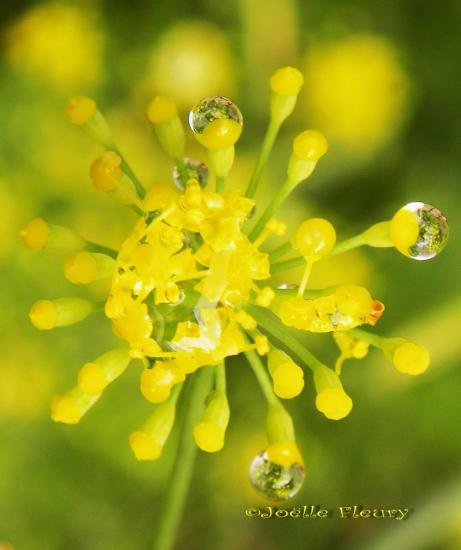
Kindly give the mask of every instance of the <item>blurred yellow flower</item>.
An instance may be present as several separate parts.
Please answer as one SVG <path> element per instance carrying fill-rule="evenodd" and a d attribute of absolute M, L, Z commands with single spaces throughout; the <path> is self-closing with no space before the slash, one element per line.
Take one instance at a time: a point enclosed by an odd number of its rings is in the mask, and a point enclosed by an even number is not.
<path fill-rule="evenodd" d="M 28 11 L 8 29 L 6 36 L 6 57 L 16 69 L 33 77 L 37 76 L 48 80 L 54 87 L 63 92 L 94 84 L 101 72 L 102 50 L 102 36 L 95 23 L 93 12 L 85 11 L 73 6 L 56 3 L 46 3 L 35 7 Z"/>
<path fill-rule="evenodd" d="M 234 62 L 227 37 L 215 25 L 198 21 L 178 24 L 169 29 L 161 38 L 150 58 L 148 68 L 146 72 L 147 77 L 142 87 L 149 96 L 156 93 L 170 96 L 174 96 L 179 105 L 186 106 L 196 102 L 206 95 L 221 94 L 230 95 L 234 92 L 235 72 Z"/>
<path fill-rule="evenodd" d="M 409 81 L 400 63 L 398 51 L 386 38 L 364 34 L 356 34 L 341 40 L 317 45 L 311 48 L 306 58 L 305 71 L 306 82 L 305 95 L 309 120 L 318 128 L 325 133 L 329 140 L 337 142 L 343 149 L 359 154 L 372 152 L 378 149 L 396 134 L 401 124 L 408 106 Z"/>

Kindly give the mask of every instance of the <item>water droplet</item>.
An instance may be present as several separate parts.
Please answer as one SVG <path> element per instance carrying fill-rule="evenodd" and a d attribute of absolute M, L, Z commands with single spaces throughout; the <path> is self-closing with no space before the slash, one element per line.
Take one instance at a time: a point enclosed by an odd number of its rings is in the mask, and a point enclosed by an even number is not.
<path fill-rule="evenodd" d="M 182 170 L 177 166 L 174 167 L 173 172 L 173 180 L 175 184 L 180 190 L 184 190 L 188 181 L 192 179 L 197 180 L 202 188 L 206 187 L 208 182 L 209 172 L 208 168 L 205 163 L 199 160 L 191 159 L 186 157 L 183 158 L 184 168 Z"/>
<path fill-rule="evenodd" d="M 249 474 L 251 483 L 258 493 L 271 500 L 276 501 L 282 501 L 287 500 L 295 496 L 300 489 L 303 483 L 305 475 L 303 466 L 297 463 L 294 464 L 288 468 L 273 462 L 268 459 L 267 453 L 264 451 L 257 455 L 250 466 Z"/>
<path fill-rule="evenodd" d="M 426 260 L 434 257 L 441 252 L 447 243 L 449 231 L 448 224 L 446 219 L 442 212 L 432 205 L 420 202 L 413 202 L 402 207 L 406 210 L 414 213 L 419 227 L 419 232 L 417 240 L 415 244 L 409 248 L 408 253 L 411 258 L 418 260 Z"/>
<path fill-rule="evenodd" d="M 189 118 L 189 123 L 190 127 L 194 133 L 202 134 L 205 128 L 212 122 L 217 119 L 231 119 L 237 122 L 238 124 L 243 125 L 243 118 L 241 112 L 232 100 L 223 96 L 211 96 L 203 99 L 190 111 Z"/>

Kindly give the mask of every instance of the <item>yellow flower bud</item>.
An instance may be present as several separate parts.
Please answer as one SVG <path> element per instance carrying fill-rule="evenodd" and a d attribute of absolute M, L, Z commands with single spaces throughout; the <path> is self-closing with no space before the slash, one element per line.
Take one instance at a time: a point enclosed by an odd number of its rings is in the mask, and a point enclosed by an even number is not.
<path fill-rule="evenodd" d="M 411 375 L 419 375 L 426 371 L 430 363 L 430 356 L 428 351 L 424 346 L 408 341 L 404 341 L 396 346 L 392 354 L 392 361 L 396 369 L 400 372 Z"/>
<path fill-rule="evenodd" d="M 302 223 L 296 232 L 294 238 L 294 247 L 306 258 L 313 260 L 317 260 L 323 256 L 327 255 L 334 248 L 336 241 L 336 233 L 332 224 L 326 220 L 321 218 L 311 218 Z"/>
<path fill-rule="evenodd" d="M 287 354 L 280 350 L 275 349 L 270 351 L 268 358 L 268 366 L 273 382 L 274 393 L 279 397 L 285 399 L 290 399 L 299 395 L 304 387 L 304 372 Z"/>
<path fill-rule="evenodd" d="M 301 88 L 304 82 L 303 74 L 298 70 L 290 66 L 286 66 L 275 71 L 271 77 L 270 82 L 270 86 L 273 92 L 282 96 L 291 96 L 298 95 Z"/>
<path fill-rule="evenodd" d="M 150 121 L 154 124 L 159 124 L 164 123 L 169 121 L 178 115 L 177 107 L 175 102 L 171 98 L 162 96 L 156 96 L 149 104 L 147 110 L 147 115 Z"/>
<path fill-rule="evenodd" d="M 132 449 L 135 455 L 138 460 L 155 460 L 160 457 L 164 446 L 170 434 L 174 424 L 176 412 L 176 408 L 174 404 L 166 403 L 157 407 L 152 414 L 139 429 L 130 435 L 129 442 Z"/>
<path fill-rule="evenodd" d="M 82 320 L 88 316 L 93 309 L 93 304 L 85 299 L 71 297 L 69 298 L 60 298 L 53 300 L 39 300 L 32 305 L 29 314 L 30 320 L 35 327 L 41 330 L 49 330 L 58 327 L 72 325 Z"/>
<path fill-rule="evenodd" d="M 256 303 L 262 307 L 269 307 L 271 303 L 275 297 L 275 293 L 271 287 L 264 287 L 261 291 L 257 296 L 256 299 Z"/>
<path fill-rule="evenodd" d="M 408 210 L 404 207 L 397 211 L 390 223 L 389 232 L 389 236 L 392 243 L 398 251 L 407 256 L 409 256 L 409 250 L 417 241 L 419 233 L 419 227 L 417 219 L 414 212 Z"/>
<path fill-rule="evenodd" d="M 141 392 L 146 399 L 154 403 L 160 403 L 164 401 L 169 397 L 173 385 L 183 381 L 185 378 L 183 369 L 175 362 L 162 362 L 158 361 L 153 368 L 145 369 L 141 376 Z"/>
<path fill-rule="evenodd" d="M 20 235 L 29 250 L 38 251 L 46 248 L 55 249 L 74 250 L 84 247 L 85 241 L 69 229 L 56 225 L 50 224 L 41 218 L 32 219 L 21 231 Z"/>
<path fill-rule="evenodd" d="M 69 424 L 77 424 L 83 416 L 96 402 L 99 399 L 100 395 L 90 395 L 85 393 L 79 387 L 75 387 L 63 395 L 54 396 L 51 403 L 51 416 L 54 421 Z"/>
<path fill-rule="evenodd" d="M 80 126 L 85 124 L 91 120 L 96 113 L 97 107 L 94 100 L 85 96 L 77 96 L 79 97 L 74 97 L 69 100 L 66 109 L 66 116 L 71 123 Z"/>
<path fill-rule="evenodd" d="M 267 337 L 263 335 L 257 335 L 254 340 L 256 348 L 257 353 L 262 356 L 267 354 L 269 351 L 269 342 Z"/>
<path fill-rule="evenodd" d="M 316 315 L 314 304 L 312 300 L 307 300 L 302 297 L 290 297 L 282 302 L 279 308 L 278 315 L 284 325 L 302 330 L 309 330 L 310 327 L 313 320 Z"/>
<path fill-rule="evenodd" d="M 64 273 L 66 278 L 71 282 L 75 284 L 87 284 L 92 282 L 109 276 L 112 274 L 115 264 L 114 259 L 104 254 L 87 252 L 88 251 L 79 251 L 67 257 L 64 264 Z"/>
<path fill-rule="evenodd" d="M 131 360 L 131 358 L 128 347 L 127 348 L 116 349 L 106 353 L 99 357 L 93 362 L 86 363 L 80 370 L 78 376 L 78 384 L 82 391 L 91 395 L 96 395 L 101 393 L 107 385 L 120 376 L 126 369 Z"/>
<path fill-rule="evenodd" d="M 96 189 L 105 192 L 113 191 L 120 184 L 122 175 L 121 164 L 122 160 L 120 156 L 114 152 L 108 151 L 93 162 L 90 167 L 90 177 Z"/>
<path fill-rule="evenodd" d="M 314 376 L 314 381 L 317 393 L 316 402 L 316 408 L 325 415 L 328 419 L 338 420 L 347 416 L 351 411 L 353 404 L 351 398 L 345 393 L 338 375 L 334 371 L 323 365 L 315 367 Z"/>
<path fill-rule="evenodd" d="M 289 441 L 285 442 L 277 443 L 268 446 L 266 450 L 267 456 L 269 461 L 282 465 L 286 468 L 290 468 L 294 464 L 304 465 L 302 457 L 298 448 L 294 441 Z"/>
<path fill-rule="evenodd" d="M 47 242 L 49 234 L 49 230 L 48 223 L 41 218 L 35 218 L 29 222 L 21 232 L 20 234 L 26 245 L 30 250 L 37 251 L 42 250 L 45 246 Z"/>
<path fill-rule="evenodd" d="M 374 302 L 369 292 L 366 288 L 356 285 L 344 285 L 337 288 L 335 292 L 336 301 L 338 310 L 341 314 L 355 318 L 366 318 L 372 311 Z"/>
<path fill-rule="evenodd" d="M 195 426 L 193 432 L 194 439 L 198 447 L 202 450 L 208 452 L 216 452 L 222 449 L 224 445 L 225 432 L 229 422 L 230 411 L 226 395 L 221 392 L 215 392 L 211 397 L 204 412 L 200 423 Z"/>
<path fill-rule="evenodd" d="M 314 130 L 307 130 L 297 135 L 293 142 L 293 152 L 299 160 L 310 161 L 316 161 L 322 157 L 328 150 L 328 142 L 323 134 Z"/>
<path fill-rule="evenodd" d="M 217 151 L 229 149 L 231 147 L 238 141 L 242 131 L 242 125 L 238 122 L 232 119 L 227 119 L 219 118 L 214 120 L 205 127 L 202 134 L 194 134 L 198 141 L 207 148 L 213 151 Z"/>

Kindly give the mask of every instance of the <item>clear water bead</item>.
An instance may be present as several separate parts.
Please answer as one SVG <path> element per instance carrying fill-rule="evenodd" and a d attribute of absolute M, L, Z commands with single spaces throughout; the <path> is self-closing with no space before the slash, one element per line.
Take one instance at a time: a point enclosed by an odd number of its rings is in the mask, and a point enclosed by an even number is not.
<path fill-rule="evenodd" d="M 243 125 L 243 117 L 239 109 L 232 100 L 224 96 L 211 96 L 203 99 L 190 111 L 189 118 L 189 123 L 190 127 L 194 133 L 202 134 L 206 127 L 212 122 L 217 119 L 231 119 L 237 122 L 238 124 Z"/>
<path fill-rule="evenodd" d="M 267 453 L 264 451 L 257 455 L 250 466 L 249 473 L 251 483 L 258 493 L 267 498 L 273 501 L 282 501 L 287 500 L 295 496 L 301 488 L 304 481 L 305 474 L 303 466 L 296 463 L 288 468 L 273 462 L 268 459 Z"/>
<path fill-rule="evenodd" d="M 425 260 L 433 258 L 442 251 L 446 244 L 448 239 L 449 229 L 447 221 L 442 212 L 434 206 L 420 202 L 413 202 L 402 207 L 406 210 L 411 212 L 415 215 L 419 228 L 419 232 L 417 240 L 415 244 L 409 248 L 408 253 L 411 258 L 418 260 Z"/>
<path fill-rule="evenodd" d="M 209 170 L 205 163 L 199 160 L 191 159 L 187 157 L 183 158 L 184 167 L 183 171 L 176 165 L 173 170 L 173 180 L 175 184 L 180 190 L 184 190 L 188 181 L 192 179 L 197 181 L 203 189 L 208 184 Z"/>

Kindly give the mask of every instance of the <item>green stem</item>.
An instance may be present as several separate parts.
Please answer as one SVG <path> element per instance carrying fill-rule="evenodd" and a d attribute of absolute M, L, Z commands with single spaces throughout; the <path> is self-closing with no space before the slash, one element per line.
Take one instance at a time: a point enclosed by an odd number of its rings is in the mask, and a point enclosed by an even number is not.
<path fill-rule="evenodd" d="M 219 193 L 224 191 L 226 186 L 226 178 L 222 176 L 217 176 L 216 179 L 216 192 L 218 192 Z"/>
<path fill-rule="evenodd" d="M 257 322 L 261 328 L 270 334 L 282 344 L 292 351 L 296 355 L 313 371 L 317 368 L 323 366 L 321 362 L 301 343 L 289 333 L 287 328 L 281 326 L 273 315 L 269 315 L 267 310 L 263 310 L 258 307 L 251 304 L 248 304 L 245 309 Z"/>
<path fill-rule="evenodd" d="M 185 504 L 185 500 L 192 476 L 194 462 L 197 450 L 192 433 L 194 427 L 200 420 L 204 407 L 204 403 L 211 387 L 215 367 L 201 367 L 194 377 L 189 401 L 185 403 L 185 417 L 182 429 L 182 433 L 169 487 L 169 491 L 164 508 L 165 512 L 158 525 L 153 550 L 170 550 L 173 546 L 177 528 L 181 519 Z"/>
<path fill-rule="evenodd" d="M 123 172 L 130 178 L 134 185 L 138 195 L 142 200 L 145 196 L 146 192 L 144 187 L 131 168 L 123 155 L 116 145 L 114 148 L 114 152 L 118 154 L 122 160 L 121 167 Z"/>
<path fill-rule="evenodd" d="M 216 380 L 215 382 L 217 391 L 225 394 L 226 392 L 226 375 L 225 364 L 224 362 L 219 364 L 216 367 Z"/>
<path fill-rule="evenodd" d="M 362 233 L 356 236 L 341 242 L 336 245 L 334 249 L 330 252 L 330 256 L 339 254 L 352 249 L 362 246 L 366 244 L 363 240 Z M 296 268 L 304 265 L 305 261 L 304 257 L 300 256 L 295 256 L 297 257 L 281 262 L 274 263 L 271 267 L 271 273 L 273 274 L 278 272 Z M 270 255 L 271 259 L 277 259 L 272 257 L 272 255 Z"/>
<path fill-rule="evenodd" d="M 302 296 L 306 299 L 315 299 L 321 296 L 327 295 L 333 292 L 337 288 L 334 286 L 330 287 L 327 287 L 323 289 L 311 289 L 305 290 Z M 278 288 L 274 289 L 275 294 L 279 296 L 297 296 L 298 292 L 298 287 L 293 288 L 281 288 L 283 289 Z"/>
<path fill-rule="evenodd" d="M 330 255 L 334 255 L 342 253 L 357 247 L 363 246 L 367 243 L 364 242 L 362 234 L 360 234 L 353 237 L 338 243 L 330 253 Z"/>
<path fill-rule="evenodd" d="M 254 197 L 263 172 L 281 125 L 281 123 L 276 121 L 271 118 L 267 129 L 255 168 L 252 175 L 245 194 L 246 197 L 250 198 Z"/>
<path fill-rule="evenodd" d="M 287 178 L 283 184 L 279 189 L 275 196 L 264 212 L 261 217 L 257 222 L 250 234 L 250 240 L 254 240 L 260 235 L 269 219 L 273 216 L 276 211 L 282 204 L 290 194 L 293 190 L 296 185 L 289 179 Z"/>
<path fill-rule="evenodd" d="M 359 339 L 364 341 L 373 346 L 382 349 L 385 345 L 385 341 L 386 339 L 380 336 L 358 328 L 354 328 L 349 331 L 349 333 Z"/>
<path fill-rule="evenodd" d="M 281 257 L 282 257 L 288 253 L 293 250 L 292 244 L 288 241 L 273 250 L 269 254 L 269 258 L 271 262 L 275 261 Z"/>
<path fill-rule="evenodd" d="M 85 249 L 90 252 L 100 253 L 105 254 L 113 258 L 117 258 L 118 253 L 117 251 L 105 246 L 90 242 L 91 241 L 86 241 Z"/>
<path fill-rule="evenodd" d="M 272 275 L 279 272 L 296 268 L 305 265 L 305 258 L 301 256 L 297 256 L 297 257 L 287 260 L 280 262 L 274 263 L 271 267 L 271 273 Z"/>
<path fill-rule="evenodd" d="M 270 380 L 266 370 L 260 358 L 257 353 L 253 350 L 245 352 L 245 355 L 256 376 L 262 390 L 269 404 L 278 405 L 279 401 L 275 395 L 272 388 L 272 384 Z"/>

